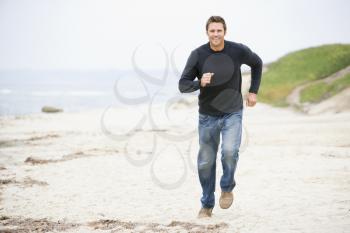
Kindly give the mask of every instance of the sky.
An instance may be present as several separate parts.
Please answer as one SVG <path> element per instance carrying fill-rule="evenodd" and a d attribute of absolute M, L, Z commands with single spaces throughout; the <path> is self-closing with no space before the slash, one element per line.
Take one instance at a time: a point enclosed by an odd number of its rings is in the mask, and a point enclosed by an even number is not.
<path fill-rule="evenodd" d="M 208 42 L 205 30 L 205 22 L 212 15 L 220 15 L 225 19 L 227 26 L 226 39 L 247 45 L 261 57 L 265 63 L 269 63 L 290 52 L 308 47 L 331 43 L 350 43 L 350 0 L 233 0 L 223 1 L 201 0 L 197 1 L 183 0 L 172 1 L 156 0 L 139 1 L 133 0 L 122 1 L 116 0 L 0 0 L 0 70 L 28 69 L 33 70 L 97 70 L 132 69 L 133 64 L 144 69 L 161 69 L 169 63 L 181 71 L 192 49 Z"/>

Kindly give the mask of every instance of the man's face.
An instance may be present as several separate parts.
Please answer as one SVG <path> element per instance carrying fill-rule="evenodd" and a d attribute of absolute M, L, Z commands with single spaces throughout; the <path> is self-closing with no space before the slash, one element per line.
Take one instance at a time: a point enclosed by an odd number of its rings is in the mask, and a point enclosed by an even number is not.
<path fill-rule="evenodd" d="M 214 47 L 219 47 L 223 45 L 224 43 L 224 38 L 225 34 L 224 27 L 222 23 L 217 23 L 213 22 L 215 23 L 210 23 L 208 26 L 207 34 L 209 39 L 210 44 Z"/>

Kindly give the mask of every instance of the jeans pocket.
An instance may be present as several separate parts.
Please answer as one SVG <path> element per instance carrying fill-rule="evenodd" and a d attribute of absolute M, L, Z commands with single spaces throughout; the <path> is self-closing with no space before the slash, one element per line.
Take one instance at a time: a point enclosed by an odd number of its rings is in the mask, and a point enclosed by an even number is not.
<path fill-rule="evenodd" d="M 208 115 L 200 113 L 199 114 L 199 118 L 200 120 L 204 120 L 208 118 Z"/>
<path fill-rule="evenodd" d="M 209 116 L 208 115 L 199 113 L 199 124 L 203 126 L 203 124 L 204 126 L 209 119 Z"/>

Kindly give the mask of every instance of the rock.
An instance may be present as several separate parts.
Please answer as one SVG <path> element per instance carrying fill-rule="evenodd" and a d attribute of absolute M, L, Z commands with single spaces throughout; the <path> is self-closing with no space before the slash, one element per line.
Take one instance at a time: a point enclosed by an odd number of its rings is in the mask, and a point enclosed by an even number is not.
<path fill-rule="evenodd" d="M 43 106 L 41 110 L 43 112 L 48 113 L 52 113 L 63 112 L 63 110 L 61 109 L 49 106 Z"/>

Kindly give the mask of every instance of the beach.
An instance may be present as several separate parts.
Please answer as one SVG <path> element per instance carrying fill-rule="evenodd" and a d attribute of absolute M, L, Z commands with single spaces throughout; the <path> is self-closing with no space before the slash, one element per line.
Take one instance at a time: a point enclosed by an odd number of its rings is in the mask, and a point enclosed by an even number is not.
<path fill-rule="evenodd" d="M 0 8 L 0 233 L 350 233 L 350 33 L 348 29 L 350 1 L 340 0 L 310 1 L 230 1 L 224 2 L 202 1 L 110 1 L 83 0 L 67 1 L 27 1 L 1 0 Z M 215 205 L 212 211 L 201 207 L 202 189 L 197 168 L 199 148 L 201 143 L 200 167 L 205 167 L 213 148 L 206 143 L 215 132 L 214 125 L 221 129 L 220 142 L 215 162 L 216 174 L 201 171 L 201 181 L 208 174 L 215 175 Z M 224 180 L 231 180 L 230 169 L 235 169 L 232 205 L 226 209 L 219 207 L 231 202 L 231 193 L 222 193 L 220 184 L 224 169 L 223 189 L 228 192 Z M 236 116 L 242 105 L 243 100 L 242 122 Z M 221 115 L 220 120 L 206 115 Z M 221 158 L 228 163 L 222 167 Z M 240 138 L 237 164 L 236 155 Z"/>
<path fill-rule="evenodd" d="M 217 161 L 216 203 L 212 218 L 198 219 L 197 215 L 200 208 L 201 189 L 197 173 L 196 159 L 198 150 L 198 138 L 197 134 L 198 114 L 197 100 L 193 95 L 181 100 L 171 101 L 167 104 L 146 104 L 135 106 L 113 107 L 72 113 L 68 112 L 53 114 L 38 113 L 19 116 L 1 116 L 0 121 L 0 172 L 1 176 L 0 197 L 0 231 L 6 232 L 239 232 L 346 232 L 350 227 L 350 111 L 340 113 L 328 112 L 320 114 L 306 115 L 289 108 L 275 108 L 259 102 L 255 108 L 244 108 L 244 127 L 243 138 L 236 176 L 237 185 L 234 190 L 234 204 L 227 210 L 220 209 L 218 202 L 220 191 L 219 180 L 222 174 L 219 150 Z"/>

